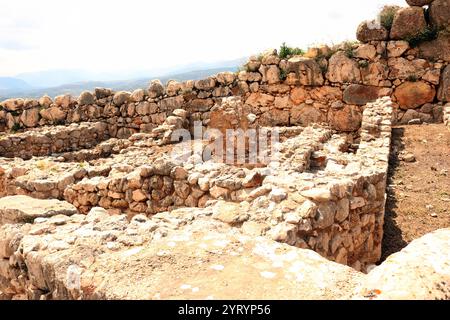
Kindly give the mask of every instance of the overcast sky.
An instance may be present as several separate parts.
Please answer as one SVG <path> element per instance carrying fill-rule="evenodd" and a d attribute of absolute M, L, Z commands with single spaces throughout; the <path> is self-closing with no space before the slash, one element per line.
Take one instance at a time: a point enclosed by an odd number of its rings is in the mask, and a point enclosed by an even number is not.
<path fill-rule="evenodd" d="M 311 44 L 339 42 L 343 40 L 354 39 L 356 28 L 360 21 L 374 17 L 383 4 L 395 4 L 406 5 L 405 0 L 350 0 L 340 1 L 332 0 L 294 1 L 236 0 L 170 0 L 149 1 L 135 0 L 0 0 L 0 76 L 12 76 L 22 72 L 56 69 L 84 69 L 97 72 L 163 67 L 201 61 L 229 60 L 253 54 L 268 48 L 278 47 L 284 41 L 293 46 L 306 47 Z"/>

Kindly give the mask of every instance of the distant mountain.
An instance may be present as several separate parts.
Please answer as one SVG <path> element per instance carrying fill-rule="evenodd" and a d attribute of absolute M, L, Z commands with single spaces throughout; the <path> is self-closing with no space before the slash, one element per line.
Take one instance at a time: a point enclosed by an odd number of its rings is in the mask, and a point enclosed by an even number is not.
<path fill-rule="evenodd" d="M 32 86 L 28 83 L 25 81 L 21 79 L 10 77 L 0 77 L 0 92 L 5 91 L 10 91 L 19 90 L 30 89 Z"/>
<path fill-rule="evenodd" d="M 91 81 L 114 81 L 120 79 L 137 79 L 152 78 L 163 75 L 186 73 L 192 71 L 214 69 L 235 67 L 245 63 L 245 58 L 240 58 L 232 60 L 211 62 L 197 62 L 188 64 L 148 69 L 129 70 L 105 72 L 93 72 L 86 70 L 68 69 L 48 70 L 18 74 L 15 78 L 20 79 L 26 82 L 30 85 L 36 88 L 48 88 L 62 86 L 68 84 Z"/>
<path fill-rule="evenodd" d="M 35 72 L 24 73 L 16 75 L 15 77 L 24 81 L 34 87 L 39 88 L 55 87 L 66 83 L 70 83 L 84 81 L 92 79 L 90 74 L 88 72 L 79 70 L 71 70 L 62 69 L 58 70 L 50 70 Z"/>
<path fill-rule="evenodd" d="M 158 79 L 164 84 L 171 80 L 181 81 L 202 79 L 220 72 L 229 71 L 235 72 L 240 64 L 239 65 L 208 69 L 198 70 L 152 77 L 137 79 L 117 81 L 91 81 L 77 82 L 54 87 L 47 88 L 16 90 L 3 95 L 0 91 L 0 101 L 10 97 L 34 98 L 38 98 L 44 95 L 48 95 L 52 97 L 63 94 L 70 94 L 74 96 L 78 96 L 83 91 L 87 90 L 91 91 L 96 87 L 103 87 L 110 88 L 117 91 L 120 90 L 132 91 L 138 88 L 147 88 L 151 80 Z"/>
<path fill-rule="evenodd" d="M 85 90 L 92 90 L 96 87 L 107 87 L 116 90 L 125 90 L 129 91 L 139 88 L 143 88 L 147 87 L 150 80 L 155 79 L 159 79 L 164 83 L 171 79 L 180 81 L 200 79 L 224 71 L 234 71 L 246 61 L 246 57 L 232 60 L 211 62 L 198 62 L 182 65 L 167 67 L 156 68 L 149 70 L 142 69 L 138 70 L 114 71 L 106 73 L 96 73 L 83 70 L 73 70 L 65 69 L 36 72 L 23 73 L 18 75 L 13 78 L 0 78 L 0 101 L 12 97 L 35 98 L 40 97 L 45 94 L 54 97 L 54 96 L 67 93 L 76 96 Z M 118 79 L 128 79 L 126 80 L 116 80 Z"/>

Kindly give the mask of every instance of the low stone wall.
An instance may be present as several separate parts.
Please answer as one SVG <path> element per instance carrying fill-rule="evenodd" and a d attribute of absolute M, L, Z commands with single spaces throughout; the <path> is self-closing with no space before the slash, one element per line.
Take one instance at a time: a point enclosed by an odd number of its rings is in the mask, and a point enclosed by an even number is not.
<path fill-rule="evenodd" d="M 163 155 L 153 162 L 133 168 L 110 171 L 108 175 L 86 178 L 67 187 L 64 192 L 64 199 L 73 204 L 82 212 L 87 213 L 92 207 L 101 206 L 113 214 L 125 213 L 130 217 L 143 213 L 149 215 L 182 207 L 213 207 L 213 217 L 231 225 L 242 228 L 243 232 L 256 236 L 265 235 L 275 240 L 299 247 L 311 249 L 332 260 L 364 270 L 369 265 L 378 261 L 381 255 L 381 243 L 383 230 L 385 195 L 392 113 L 392 107 L 389 99 L 382 99 L 365 107 L 359 146 L 356 154 L 346 151 L 352 135 L 334 134 L 327 128 L 297 128 L 298 134 L 285 140 L 279 147 L 279 155 L 264 167 L 249 169 L 213 161 L 197 162 L 200 154 L 192 154 L 186 162 L 177 164 L 175 160 Z M 237 103 L 233 98 L 233 106 Z"/>
<path fill-rule="evenodd" d="M 277 156 L 264 165 L 251 168 L 203 159 L 202 155 L 207 142 L 196 141 L 202 144 L 200 150 L 190 154 L 187 160 L 177 162 L 170 153 L 176 145 L 166 145 L 168 133 L 177 128 L 181 128 L 185 115 L 168 117 L 164 124 L 149 134 L 134 134 L 125 145 L 116 139 L 112 145 L 118 147 L 119 152 L 106 159 L 100 159 L 89 164 L 25 161 L 12 160 L 4 166 L 1 176 L 3 195 L 23 194 L 38 198 L 63 198 L 86 214 L 94 206 L 104 207 L 111 214 L 126 213 L 129 218 L 139 214 L 150 215 L 183 207 L 213 207 L 214 218 L 242 229 L 246 234 L 267 236 L 272 239 L 299 247 L 311 249 L 330 259 L 363 270 L 369 265 L 377 262 L 380 256 L 384 210 L 387 164 L 389 150 L 392 107 L 389 99 L 382 99 L 365 107 L 357 152 L 353 153 L 348 147 L 355 146 L 353 134 L 335 133 L 329 128 L 317 126 L 304 128 L 298 127 L 280 128 L 281 140 Z M 228 109 L 241 110 L 246 105 L 235 98 L 229 98 L 223 102 L 217 112 L 228 113 Z M 249 116 L 244 112 L 234 112 L 238 119 L 229 119 L 231 124 L 238 127 Z M 228 128 L 227 121 L 223 121 L 221 129 Z M 114 147 L 108 144 L 109 152 Z"/>
<path fill-rule="evenodd" d="M 85 148 L 91 148 L 95 146 L 99 143 L 111 137 L 107 124 L 103 122 L 98 122 L 94 123 L 88 123 L 72 124 L 68 126 L 43 127 L 39 129 L 29 130 L 23 133 L 13 134 L 0 138 L 0 156 L 9 158 L 18 157 L 24 159 L 28 159 L 34 156 L 47 156 L 52 154 L 61 153 L 68 151 L 73 151 Z"/>

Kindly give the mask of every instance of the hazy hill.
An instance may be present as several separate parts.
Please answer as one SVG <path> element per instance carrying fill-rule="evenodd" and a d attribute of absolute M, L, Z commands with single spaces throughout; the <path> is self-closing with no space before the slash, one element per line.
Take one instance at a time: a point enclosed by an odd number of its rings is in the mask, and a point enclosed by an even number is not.
<path fill-rule="evenodd" d="M 214 69 L 200 70 L 168 75 L 157 77 L 130 80 L 116 81 L 88 81 L 68 84 L 51 88 L 39 89 L 15 90 L 7 94 L 0 94 L 0 101 L 11 97 L 34 98 L 38 98 L 46 94 L 52 97 L 62 94 L 69 94 L 77 96 L 84 90 L 88 90 L 92 91 L 95 87 L 106 87 L 115 90 L 122 90 L 131 91 L 138 88 L 147 88 L 150 81 L 156 78 L 161 80 L 161 82 L 165 84 L 168 80 L 175 80 L 180 81 L 201 79 L 224 71 L 236 71 L 237 67 L 226 67 Z"/>
<path fill-rule="evenodd" d="M 237 67 L 245 62 L 245 58 L 238 59 L 212 62 L 195 62 L 193 63 L 148 69 L 143 68 L 135 70 L 131 69 L 123 70 L 112 70 L 108 72 L 97 72 L 85 70 L 71 69 L 44 70 L 42 71 L 22 73 L 15 76 L 15 78 L 23 80 L 33 87 L 38 88 L 50 88 L 62 86 L 69 84 L 94 81 L 111 82 L 122 79 L 143 79 L 152 78 L 174 74 L 179 74 L 194 71 Z"/>
<path fill-rule="evenodd" d="M 10 77 L 0 77 L 0 95 L 2 91 L 3 92 L 11 91 L 28 89 L 31 88 L 31 85 L 25 81 L 21 79 Z"/>
<path fill-rule="evenodd" d="M 201 79 L 220 72 L 227 71 L 234 71 L 245 62 L 245 58 L 226 61 L 209 63 L 203 63 L 199 62 L 175 67 L 155 69 L 151 71 L 129 71 L 120 78 L 120 73 L 100 74 L 90 74 L 84 71 L 70 70 L 57 70 L 27 73 L 19 75 L 22 78 L 0 78 L 0 100 L 14 97 L 33 98 L 38 98 L 46 94 L 52 97 L 62 94 L 71 94 L 75 96 L 79 95 L 83 90 L 92 90 L 96 87 L 106 87 L 115 90 L 122 90 L 131 91 L 137 88 L 146 88 L 151 80 L 156 79 L 160 79 L 164 84 L 169 80 L 175 80 L 180 81 Z M 3 87 L 1 79 L 10 79 L 6 81 Z M 129 79 L 127 80 L 114 80 L 116 79 Z M 15 85 L 13 80 L 16 80 Z"/>

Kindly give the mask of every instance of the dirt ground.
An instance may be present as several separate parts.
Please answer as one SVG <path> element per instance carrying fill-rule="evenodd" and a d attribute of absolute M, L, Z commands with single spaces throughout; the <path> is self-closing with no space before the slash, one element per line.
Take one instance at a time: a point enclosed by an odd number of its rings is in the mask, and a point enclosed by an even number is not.
<path fill-rule="evenodd" d="M 393 132 L 392 148 L 388 181 L 388 194 L 385 220 L 382 261 L 391 254 L 400 250 L 413 240 L 419 238 L 425 234 L 437 229 L 450 227 L 450 130 L 441 124 L 394 127 Z"/>

